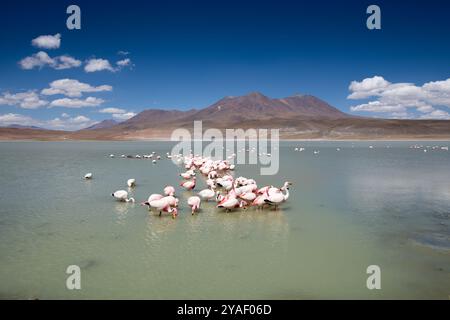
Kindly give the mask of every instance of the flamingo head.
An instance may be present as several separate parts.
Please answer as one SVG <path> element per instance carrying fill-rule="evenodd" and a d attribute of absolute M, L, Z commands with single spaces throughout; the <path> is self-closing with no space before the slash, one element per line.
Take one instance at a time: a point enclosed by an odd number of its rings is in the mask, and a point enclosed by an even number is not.
<path fill-rule="evenodd" d="M 171 214 L 172 212 L 172 218 L 174 219 L 178 216 L 178 212 L 177 208 L 173 208 Z"/>
<path fill-rule="evenodd" d="M 292 184 L 292 182 L 288 181 L 287 180 L 284 184 L 283 188 L 282 189 L 282 190 L 285 189 L 289 190 L 289 186 L 293 185 Z"/>
<path fill-rule="evenodd" d="M 149 202 L 147 201 L 143 202 L 141 202 L 141 206 L 147 206 L 145 205 L 150 206 Z"/>

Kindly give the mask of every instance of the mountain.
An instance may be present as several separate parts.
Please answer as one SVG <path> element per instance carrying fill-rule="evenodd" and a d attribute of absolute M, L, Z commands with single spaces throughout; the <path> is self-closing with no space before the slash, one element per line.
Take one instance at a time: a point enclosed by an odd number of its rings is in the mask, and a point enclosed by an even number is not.
<path fill-rule="evenodd" d="M 163 124 L 172 123 L 176 121 L 197 113 L 197 110 L 193 109 L 187 111 L 173 110 L 149 109 L 141 112 L 135 116 L 121 123 L 116 127 L 121 129 L 128 130 L 144 129 L 145 128 L 158 127 Z"/>
<path fill-rule="evenodd" d="M 163 109 L 151 109 L 142 111 L 134 117 L 119 123 L 112 120 L 106 120 L 83 130 L 71 132 L 44 130 L 34 130 L 18 128 L 0 128 L 0 139 L 12 140 L 21 139 L 62 140 L 68 139 L 75 140 L 132 140 L 169 139 L 174 129 L 181 128 L 192 130 L 194 120 L 203 120 L 203 129 L 210 128 L 226 129 L 273 128 L 279 129 L 280 137 L 284 139 L 422 139 L 450 139 L 450 120 L 408 120 L 367 118 L 354 116 L 344 113 L 319 98 L 309 95 L 296 95 L 289 97 L 277 99 L 268 97 L 258 92 L 254 92 L 243 96 L 226 97 L 203 109 L 198 110 L 192 109 L 187 111 Z"/>
<path fill-rule="evenodd" d="M 111 119 L 107 119 L 88 127 L 81 130 L 89 130 L 104 129 L 112 127 L 118 124 L 119 122 L 116 121 Z"/>
<path fill-rule="evenodd" d="M 253 121 L 257 120 L 284 119 L 300 118 L 305 119 L 321 118 L 332 119 L 345 118 L 349 116 L 319 99 L 310 95 L 289 97 L 281 99 L 272 99 L 258 92 L 254 92 L 244 96 L 224 98 L 191 116 L 191 120 L 195 118 L 218 123 L 236 124 L 243 121 L 248 120 Z"/>
<path fill-rule="evenodd" d="M 41 130 L 45 130 L 45 129 L 35 126 L 28 126 L 17 124 L 13 124 L 6 126 L 6 128 L 10 128 L 23 129 L 28 129 Z"/>

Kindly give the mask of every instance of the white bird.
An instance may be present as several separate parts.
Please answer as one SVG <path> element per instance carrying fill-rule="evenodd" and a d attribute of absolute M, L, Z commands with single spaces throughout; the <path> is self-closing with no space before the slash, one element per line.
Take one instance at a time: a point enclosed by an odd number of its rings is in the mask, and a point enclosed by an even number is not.
<path fill-rule="evenodd" d="M 115 199 L 119 201 L 130 202 L 135 202 L 134 198 L 128 198 L 128 192 L 124 190 L 119 190 L 113 193 L 112 194 L 112 195 Z"/>
<path fill-rule="evenodd" d="M 136 179 L 128 179 L 127 182 L 128 187 L 135 187 L 136 185 Z"/>
<path fill-rule="evenodd" d="M 271 192 L 270 188 L 269 191 L 267 198 L 263 200 L 269 204 L 275 206 L 275 210 L 281 203 L 286 202 L 289 197 L 289 187 L 285 186 L 282 187 L 282 188 L 275 192 Z M 285 191 L 285 194 L 282 193 L 282 191 Z"/>
<path fill-rule="evenodd" d="M 187 202 L 188 204 L 191 208 L 192 215 L 197 211 L 198 211 L 200 207 L 201 201 L 200 197 L 196 196 L 192 196 L 188 198 Z"/>
<path fill-rule="evenodd" d="M 197 193 L 203 200 L 208 200 L 212 199 L 216 196 L 216 192 L 210 188 L 206 188 L 208 189 L 204 189 Z"/>
<path fill-rule="evenodd" d="M 110 154 L 110 158 L 114 158 L 115 157 L 114 154 Z"/>
<path fill-rule="evenodd" d="M 84 178 L 87 179 L 92 179 L 93 175 L 92 173 L 88 173 L 86 174 L 85 174 Z"/>

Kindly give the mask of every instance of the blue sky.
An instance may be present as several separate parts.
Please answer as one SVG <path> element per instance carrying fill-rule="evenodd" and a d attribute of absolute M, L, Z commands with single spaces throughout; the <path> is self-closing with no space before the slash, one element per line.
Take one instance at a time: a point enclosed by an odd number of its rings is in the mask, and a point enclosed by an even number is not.
<path fill-rule="evenodd" d="M 241 95 L 257 90 L 271 97 L 282 97 L 300 93 L 315 95 L 346 112 L 368 116 L 402 118 L 450 118 L 450 23 L 448 17 L 450 6 L 447 1 L 244 1 L 130 1 L 17 1 L 2 4 L 0 15 L 0 36 L 3 44 L 0 61 L 0 125 L 18 123 L 73 130 L 107 118 L 124 119 L 147 108 L 203 108 L 228 95 Z M 81 30 L 67 30 L 66 25 L 66 7 L 75 3 L 81 7 Z M 367 30 L 366 25 L 366 9 L 372 3 L 381 7 L 381 30 Z M 51 40 L 37 37 L 51 35 Z M 52 42 L 59 39 L 59 46 Z"/>

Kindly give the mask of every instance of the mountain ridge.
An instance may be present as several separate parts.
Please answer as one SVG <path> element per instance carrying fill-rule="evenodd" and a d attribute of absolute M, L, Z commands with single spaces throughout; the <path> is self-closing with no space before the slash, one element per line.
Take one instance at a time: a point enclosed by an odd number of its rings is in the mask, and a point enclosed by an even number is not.
<path fill-rule="evenodd" d="M 169 139 L 174 129 L 183 128 L 192 131 L 194 121 L 202 120 L 203 129 L 216 128 L 222 131 L 228 128 L 242 129 L 259 128 L 269 129 L 274 128 L 279 129 L 281 139 L 319 139 L 340 140 L 371 139 L 376 140 L 409 139 L 428 140 L 426 139 L 450 140 L 450 120 L 408 120 L 371 118 L 354 116 L 343 112 L 317 97 L 310 95 L 298 95 L 282 98 L 270 98 L 258 92 L 252 92 L 243 96 L 227 96 L 202 109 L 179 110 L 173 109 L 150 109 L 144 110 L 128 120 L 104 128 L 85 129 L 73 132 L 63 131 L 37 130 L 14 128 L 0 128 L 0 140 L 116 140 L 134 140 Z"/>

